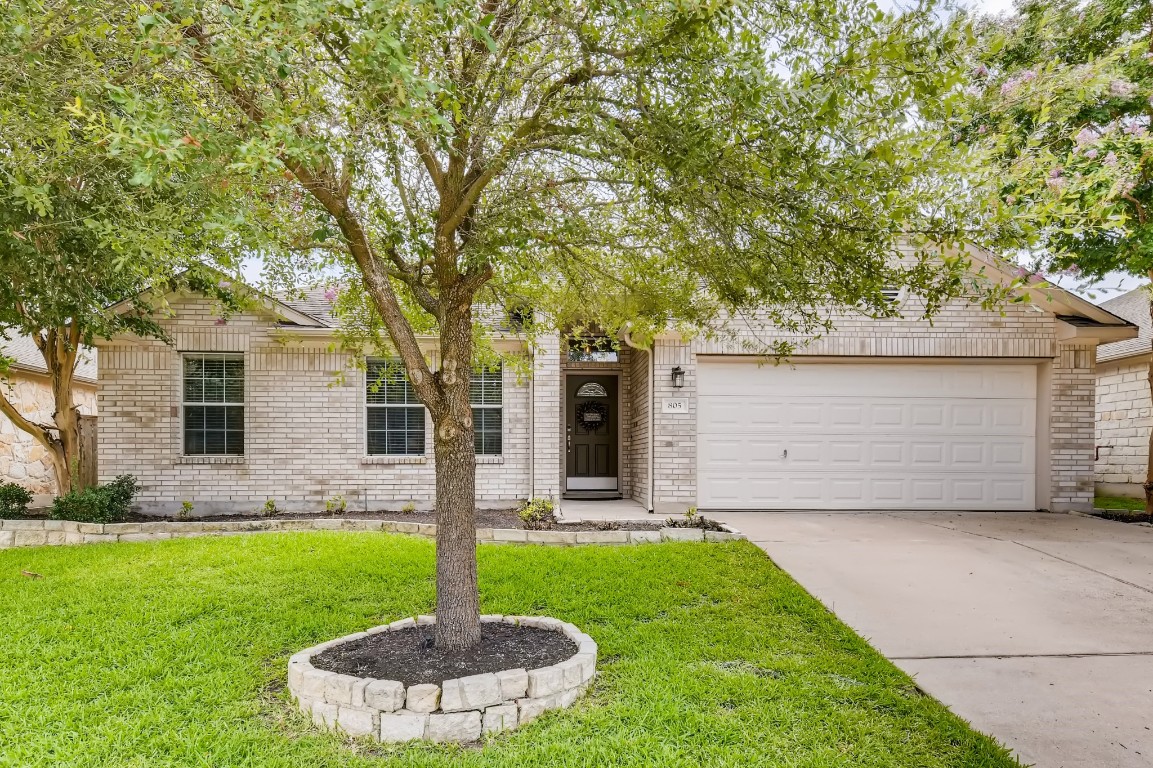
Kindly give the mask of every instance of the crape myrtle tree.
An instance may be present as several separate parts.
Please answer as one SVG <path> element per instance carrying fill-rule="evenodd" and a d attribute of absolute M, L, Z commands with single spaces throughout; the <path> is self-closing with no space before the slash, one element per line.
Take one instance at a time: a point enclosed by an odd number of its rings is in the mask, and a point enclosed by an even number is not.
<path fill-rule="evenodd" d="M 221 222 L 223 189 L 206 187 L 200 179 L 177 185 L 175 175 L 151 186 L 141 174 L 148 172 L 93 140 L 108 132 L 93 133 L 94 120 L 116 121 L 132 105 L 109 98 L 103 67 L 117 69 L 125 84 L 133 80 L 124 52 L 105 38 L 98 22 L 80 34 L 82 17 L 35 3 L 16 2 L 7 6 L 0 22 L 0 337 L 30 336 L 43 357 L 53 393 L 52 418 L 22 411 L 3 381 L 13 361 L 0 354 L 0 412 L 44 447 L 53 465 L 58 494 L 71 490 L 79 464 L 78 413 L 73 390 L 75 368 L 83 345 L 124 332 L 164 337 L 138 293 L 147 286 L 171 280 L 178 269 L 203 263 L 215 245 L 242 229 L 234 215 Z M 201 274 L 194 270 L 181 279 L 220 295 L 215 273 Z M 137 296 L 140 311 L 111 312 L 110 305 Z M 104 105 L 100 113 L 83 107 L 90 96 Z"/>
<path fill-rule="evenodd" d="M 923 297 L 927 314 L 966 288 L 962 258 L 934 255 L 927 242 L 947 247 L 989 232 L 988 222 L 972 215 L 971 188 L 959 182 L 973 162 L 970 150 L 937 130 L 959 95 L 961 33 L 941 25 L 930 4 L 893 14 L 863 0 L 805 0 L 789 3 L 748 0 L 365 0 L 228 1 L 169 0 L 144 9 L 107 6 L 103 12 L 139 45 L 134 66 L 150 68 L 157 82 L 183 82 L 204 102 L 198 119 L 184 122 L 155 99 L 146 114 L 110 128 L 106 141 L 123 144 L 136 134 L 173 136 L 168 150 L 137 158 L 147 176 L 225 166 L 238 177 L 265 180 L 284 214 L 272 234 L 287 253 L 308 254 L 308 264 L 349 268 L 364 303 L 344 309 L 381 330 L 433 420 L 437 515 L 436 646 L 449 651 L 473 646 L 480 638 L 474 524 L 474 439 L 468 386 L 474 365 L 484 352 L 476 307 L 532 308 L 538 332 L 594 327 L 612 336 L 626 327 L 641 345 L 666 328 L 706 334 L 725 318 L 755 310 L 792 335 L 819 333 L 835 309 L 892 315 L 882 289 L 907 286 Z M 415 328 L 439 335 L 435 364 L 425 359 Z M 899 264 L 892 259 L 899 240 L 919 247 Z"/>
<path fill-rule="evenodd" d="M 1153 5 L 1143 0 L 1032 0 L 1018 3 L 1015 14 L 978 21 L 979 40 L 971 72 L 972 120 L 962 133 L 967 142 L 982 145 L 1001 175 L 996 202 L 1034 244 L 1034 270 L 1061 272 L 1087 285 L 1118 271 L 1153 279 L 1153 137 L 1149 120 L 1153 114 Z M 1153 517 L 1153 450 L 1145 487 L 1146 511 Z"/>

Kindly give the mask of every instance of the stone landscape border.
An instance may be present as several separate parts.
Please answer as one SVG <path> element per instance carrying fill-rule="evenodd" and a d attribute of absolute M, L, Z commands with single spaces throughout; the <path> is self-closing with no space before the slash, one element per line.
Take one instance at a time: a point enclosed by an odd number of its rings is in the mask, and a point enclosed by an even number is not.
<path fill-rule="evenodd" d="M 398 681 L 363 678 L 314 668 L 310 659 L 328 649 L 376 634 L 435 624 L 435 616 L 407 618 L 317 645 L 292 655 L 288 667 L 288 688 L 300 709 L 312 717 L 316 725 L 354 737 L 371 737 L 383 742 L 426 740 L 441 743 L 468 743 L 480 741 L 480 736 L 515 729 L 549 710 L 570 707 L 588 687 L 595 675 L 598 644 L 572 624 L 548 617 L 482 615 L 482 623 L 500 622 L 561 632 L 577 645 L 577 654 L 560 663 L 533 670 L 520 668 L 447 680 L 440 684 L 415 684 L 406 687 Z"/>
<path fill-rule="evenodd" d="M 188 522 L 168 521 L 99 524 L 56 520 L 0 520 L 0 550 L 21 547 L 117 542 L 148 541 L 216 535 L 233 535 L 266 532 L 332 530 L 341 531 L 378 531 L 436 538 L 436 524 L 376 519 L 318 518 L 297 520 L 193 521 Z M 476 531 L 478 543 L 513 543 L 560 546 L 585 545 L 617 545 L 651 543 L 663 541 L 707 541 L 714 542 L 744 539 L 745 535 L 725 524 L 722 531 L 707 531 L 703 529 L 664 527 L 658 530 L 613 530 L 581 531 L 564 530 L 566 524 L 560 523 L 555 529 L 543 530 L 481 528 Z"/>

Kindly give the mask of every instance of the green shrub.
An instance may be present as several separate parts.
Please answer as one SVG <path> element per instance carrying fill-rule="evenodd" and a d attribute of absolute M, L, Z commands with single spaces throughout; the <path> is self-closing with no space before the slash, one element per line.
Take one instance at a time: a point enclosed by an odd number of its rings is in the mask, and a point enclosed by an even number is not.
<path fill-rule="evenodd" d="M 12 519 L 26 516 L 28 507 L 32 500 L 32 495 L 27 489 L 15 483 L 0 483 L 0 519 Z"/>
<path fill-rule="evenodd" d="M 528 502 L 517 512 L 526 529 L 535 530 L 545 530 L 553 528 L 557 522 L 553 501 L 545 498 L 535 498 Z"/>
<path fill-rule="evenodd" d="M 80 490 L 75 490 L 56 498 L 53 503 L 50 513 L 52 519 L 94 523 L 109 523 L 121 521 L 127 518 L 131 509 L 131 503 L 141 487 L 132 475 L 122 475 L 106 485 Z"/>

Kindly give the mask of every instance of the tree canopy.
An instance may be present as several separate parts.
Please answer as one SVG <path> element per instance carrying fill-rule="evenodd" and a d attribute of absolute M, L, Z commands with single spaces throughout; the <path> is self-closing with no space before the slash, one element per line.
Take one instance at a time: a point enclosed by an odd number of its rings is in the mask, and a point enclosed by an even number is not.
<path fill-rule="evenodd" d="M 47 424 L 19 411 L 0 388 L 0 410 L 49 449 L 55 461 L 58 491 L 67 492 L 77 451 L 71 382 L 80 346 L 126 331 L 161 336 L 160 327 L 147 311 L 111 312 L 109 306 L 134 297 L 148 285 L 170 282 L 179 271 L 211 261 L 227 265 L 231 251 L 224 246 L 240 237 L 243 219 L 223 203 L 231 193 L 200 178 L 169 176 L 161 184 L 152 184 L 130 160 L 126 149 L 109 146 L 98 126 L 115 124 L 132 106 L 126 90 L 111 90 L 107 72 L 116 70 L 121 88 L 144 85 L 128 65 L 124 40 L 108 39 L 97 19 L 37 3 L 15 3 L 0 20 L 0 336 L 27 335 L 37 344 L 51 377 L 56 401 L 54 421 Z M 186 276 L 211 292 L 213 279 L 193 273 Z M 0 376 L 11 363 L 0 355 Z M 97 111 L 85 106 L 89 102 L 100 105 Z"/>
<path fill-rule="evenodd" d="M 1144 276 L 1153 272 L 1153 141 L 1149 123 L 1153 110 L 1153 9 L 1144 0 L 1028 0 L 1019 3 L 1015 14 L 979 21 L 980 43 L 972 70 L 975 117 L 965 133 L 970 141 L 987 145 L 1003 174 L 999 192 L 1001 204 L 1041 245 L 1039 268 L 1065 269 L 1092 279 L 1117 270 Z"/>
<path fill-rule="evenodd" d="M 294 0 L 177 0 L 153 6 L 56 0 L 51 11 L 71 21 L 82 45 L 92 28 L 126 50 L 106 63 L 92 106 L 77 105 L 99 146 L 132 165 L 131 183 L 160 190 L 174 178 L 233 181 L 276 207 L 266 242 L 285 272 L 334 269 L 356 277 L 345 314 L 365 318 L 383 331 L 434 421 L 438 520 L 437 645 L 465 648 L 479 637 L 473 521 L 474 462 L 469 377 L 477 356 L 477 305 L 533 310 L 540 325 L 557 330 L 594 326 L 611 336 L 627 327 L 640 344 L 669 328 L 714 333 L 721 318 L 754 310 L 793 334 L 821 331 L 837 308 L 891 315 L 885 290 L 909 285 L 931 314 L 964 286 L 965 264 L 949 247 L 985 239 L 996 230 L 980 210 L 978 190 L 964 183 L 976 151 L 940 133 L 961 101 L 963 33 L 940 21 L 931 2 L 894 14 L 867 0 L 640 0 Z M 434 364 L 416 342 L 417 329 L 434 329 L 440 341 Z M 900 242 L 915 247 L 904 261 L 893 258 Z"/>

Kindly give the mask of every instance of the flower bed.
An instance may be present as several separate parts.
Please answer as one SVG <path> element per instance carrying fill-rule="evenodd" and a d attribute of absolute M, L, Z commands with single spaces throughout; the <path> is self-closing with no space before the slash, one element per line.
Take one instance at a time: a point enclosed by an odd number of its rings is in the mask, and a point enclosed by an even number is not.
<path fill-rule="evenodd" d="M 406 685 L 403 681 L 360 677 L 319 668 L 312 662 L 328 651 L 384 633 L 400 633 L 436 623 L 433 615 L 408 618 L 315 646 L 291 656 L 288 669 L 288 687 L 301 710 L 311 715 L 317 725 L 352 736 L 367 736 L 383 742 L 401 742 L 415 740 L 468 743 L 478 741 L 482 735 L 517 728 L 549 710 L 568 707 L 585 691 L 595 675 L 597 644 L 575 626 L 553 618 L 489 615 L 480 617 L 483 624 L 501 623 L 516 627 L 562 633 L 571 642 L 576 653 L 558 663 L 531 670 L 523 666 L 446 680 L 438 684 L 425 682 Z"/>

